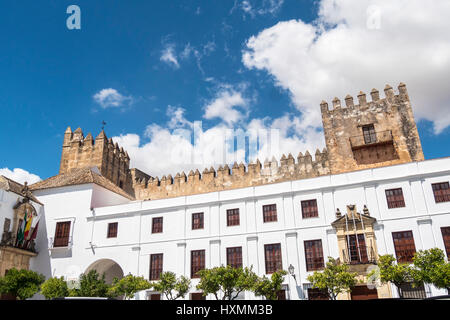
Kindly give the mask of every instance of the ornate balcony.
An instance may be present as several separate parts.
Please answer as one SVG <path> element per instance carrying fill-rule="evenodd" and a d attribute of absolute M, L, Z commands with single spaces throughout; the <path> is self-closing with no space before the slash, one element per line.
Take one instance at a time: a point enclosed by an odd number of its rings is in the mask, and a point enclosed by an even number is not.
<path fill-rule="evenodd" d="M 374 134 L 366 135 L 361 135 L 350 137 L 350 141 L 351 147 L 353 150 L 370 146 L 377 145 L 392 143 L 393 141 L 392 131 L 391 130 L 387 130 L 385 131 L 381 131 Z"/>

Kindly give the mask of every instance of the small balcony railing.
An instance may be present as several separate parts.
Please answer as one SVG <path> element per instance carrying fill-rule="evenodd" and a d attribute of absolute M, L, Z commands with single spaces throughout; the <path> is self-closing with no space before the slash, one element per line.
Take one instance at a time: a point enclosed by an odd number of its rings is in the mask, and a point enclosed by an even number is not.
<path fill-rule="evenodd" d="M 352 149 L 355 149 L 367 146 L 388 143 L 393 141 L 392 131 L 391 130 L 387 130 L 385 131 L 381 131 L 374 134 L 366 135 L 361 135 L 350 137 L 350 142 Z"/>
<path fill-rule="evenodd" d="M 56 238 L 52 237 L 49 238 L 48 248 L 51 249 L 68 249 L 72 248 L 72 236 L 68 236 L 70 237 L 60 237 Z"/>
<path fill-rule="evenodd" d="M 356 252 L 352 250 L 352 247 L 348 252 L 348 248 L 342 250 L 344 263 L 352 265 L 361 264 L 374 264 L 376 263 L 376 259 L 375 252 L 371 246 L 368 246 L 360 244 L 359 248 L 359 252 L 356 251 Z M 355 249 L 358 250 L 358 248 Z"/>

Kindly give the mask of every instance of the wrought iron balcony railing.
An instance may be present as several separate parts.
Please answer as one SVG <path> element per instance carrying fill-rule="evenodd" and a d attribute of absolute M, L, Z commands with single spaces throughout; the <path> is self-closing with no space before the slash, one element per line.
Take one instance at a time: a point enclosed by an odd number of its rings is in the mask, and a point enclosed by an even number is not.
<path fill-rule="evenodd" d="M 375 252 L 371 246 L 367 246 L 360 244 L 359 248 L 360 249 L 356 248 L 359 252 L 352 252 L 352 250 L 348 251 L 348 248 L 342 250 L 344 263 L 352 265 L 359 264 L 374 264 L 376 263 L 376 259 Z"/>
<path fill-rule="evenodd" d="M 48 247 L 50 249 L 68 249 L 72 248 L 72 236 L 68 236 L 70 237 L 60 237 L 56 238 L 52 237 L 49 238 Z"/>
<path fill-rule="evenodd" d="M 387 130 L 385 131 L 381 131 L 373 133 L 369 135 L 361 135 L 350 137 L 350 142 L 352 149 L 354 149 L 372 145 L 387 143 L 393 141 L 392 131 L 391 130 Z"/>

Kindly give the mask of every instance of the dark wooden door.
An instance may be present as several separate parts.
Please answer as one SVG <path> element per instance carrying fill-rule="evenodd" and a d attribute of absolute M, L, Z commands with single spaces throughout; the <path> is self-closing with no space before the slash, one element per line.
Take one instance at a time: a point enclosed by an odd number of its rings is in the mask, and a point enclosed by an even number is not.
<path fill-rule="evenodd" d="M 357 286 L 352 288 L 351 295 L 351 299 L 354 300 L 361 300 L 376 299 L 378 298 L 377 289 L 371 289 L 364 285 L 360 286 Z"/>

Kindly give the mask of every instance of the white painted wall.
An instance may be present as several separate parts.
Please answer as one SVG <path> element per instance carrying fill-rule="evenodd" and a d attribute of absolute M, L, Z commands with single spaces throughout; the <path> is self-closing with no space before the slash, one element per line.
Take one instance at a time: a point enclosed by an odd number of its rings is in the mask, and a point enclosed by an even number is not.
<path fill-rule="evenodd" d="M 34 267 L 45 274 L 73 276 L 84 271 L 94 262 L 100 259 L 112 259 L 118 263 L 125 274 L 131 273 L 149 278 L 150 254 L 164 253 L 163 269 L 190 277 L 190 250 L 206 249 L 206 268 L 226 263 L 226 247 L 242 246 L 244 266 L 251 266 L 260 275 L 265 274 L 264 244 L 281 243 L 283 268 L 287 269 L 291 263 L 295 268 L 296 280 L 287 275 L 285 284 L 289 286 L 291 299 L 304 298 L 303 285 L 308 274 L 305 264 L 304 240 L 322 239 L 324 256 L 338 257 L 337 239 L 330 223 L 335 220 L 336 207 L 345 213 L 347 204 L 356 204 L 360 213 L 366 204 L 371 215 L 377 219 L 376 231 L 377 245 L 380 254 L 395 253 L 392 237 L 394 231 L 412 230 L 417 251 L 435 246 L 444 249 L 440 227 L 450 226 L 450 202 L 435 204 L 430 183 L 450 181 L 450 158 L 444 158 L 316 178 L 160 200 L 127 202 L 91 185 L 76 186 L 40 191 L 36 194 L 45 205 L 47 237 L 53 235 L 56 222 L 73 217 L 75 221 L 73 231 L 74 238 L 72 250 L 58 252 L 52 251 L 52 255 L 39 254 Z M 388 209 L 384 190 L 402 187 L 406 208 Z M 302 219 L 300 201 L 317 198 L 319 218 Z M 262 208 L 266 204 L 277 204 L 277 222 L 263 223 Z M 226 209 L 240 208 L 240 226 L 226 227 Z M 204 230 L 191 230 L 191 215 L 196 212 L 204 212 Z M 163 233 L 151 234 L 152 217 L 163 217 Z M 118 237 L 113 239 L 107 239 L 107 224 L 118 221 Z M 90 207 L 92 203 L 103 205 L 91 212 Z M 430 293 L 434 295 L 444 293 L 433 288 Z M 255 298 L 251 293 L 246 293 L 246 298 Z M 198 280 L 193 280 L 194 287 Z"/>

